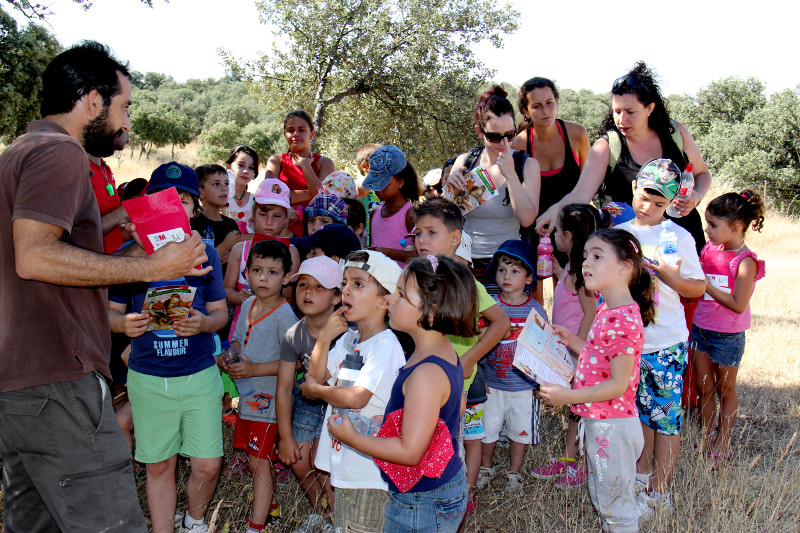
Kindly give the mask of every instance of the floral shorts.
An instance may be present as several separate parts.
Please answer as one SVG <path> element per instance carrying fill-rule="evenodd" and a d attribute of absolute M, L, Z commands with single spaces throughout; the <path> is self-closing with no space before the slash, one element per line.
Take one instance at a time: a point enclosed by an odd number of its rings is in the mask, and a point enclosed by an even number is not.
<path fill-rule="evenodd" d="M 681 400 L 683 385 L 683 373 L 687 365 L 688 342 L 682 342 L 653 353 L 642 354 L 641 358 L 639 386 L 637 392 L 637 406 L 641 422 L 660 434 L 667 435 L 676 435 L 680 433 L 682 420 Z"/>

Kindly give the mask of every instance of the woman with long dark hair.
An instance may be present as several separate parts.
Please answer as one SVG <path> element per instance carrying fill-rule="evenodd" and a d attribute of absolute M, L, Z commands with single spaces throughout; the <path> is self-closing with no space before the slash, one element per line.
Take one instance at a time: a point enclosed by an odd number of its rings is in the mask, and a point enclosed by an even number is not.
<path fill-rule="evenodd" d="M 601 126 L 601 136 L 592 147 L 575 188 L 560 201 L 549 208 L 537 219 L 536 228 L 540 234 L 549 234 L 554 227 L 553 222 L 562 207 L 571 203 L 588 203 L 602 187 L 603 199 L 630 204 L 632 200 L 632 185 L 642 164 L 654 158 L 669 158 L 683 171 L 688 162 L 694 166 L 695 186 L 689 198 L 675 198 L 674 203 L 683 216 L 675 221 L 692 233 L 699 251 L 705 243 L 699 212 L 695 209 L 710 187 L 711 176 L 698 147 L 692 136 L 683 125 L 671 119 L 652 70 L 643 62 L 638 62 L 629 72 L 614 81 L 611 91 L 611 106 Z"/>

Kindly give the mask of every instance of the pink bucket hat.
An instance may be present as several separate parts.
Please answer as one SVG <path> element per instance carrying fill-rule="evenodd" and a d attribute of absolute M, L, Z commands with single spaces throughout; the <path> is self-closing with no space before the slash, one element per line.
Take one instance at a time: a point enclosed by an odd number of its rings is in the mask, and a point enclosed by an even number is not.
<path fill-rule="evenodd" d="M 282 180 L 271 178 L 266 178 L 260 185 L 255 195 L 255 202 L 264 205 L 276 205 L 291 209 L 290 200 L 290 191 L 287 185 Z"/>

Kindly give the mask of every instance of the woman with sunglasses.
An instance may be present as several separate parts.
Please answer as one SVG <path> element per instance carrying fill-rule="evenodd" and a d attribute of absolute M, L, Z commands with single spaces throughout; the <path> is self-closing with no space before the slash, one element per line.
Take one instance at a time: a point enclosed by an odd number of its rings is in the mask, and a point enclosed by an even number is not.
<path fill-rule="evenodd" d="M 626 74 L 614 81 L 611 92 L 611 106 L 601 126 L 602 136 L 594 143 L 581 173 L 579 182 L 572 191 L 557 203 L 549 208 L 537 219 L 536 230 L 542 235 L 551 233 L 554 227 L 553 222 L 562 207 L 571 203 L 589 203 L 602 185 L 604 201 L 622 202 L 630 205 L 632 201 L 632 184 L 642 164 L 654 158 L 668 158 L 675 162 L 682 171 L 688 162 L 694 166 L 695 186 L 691 196 L 685 199 L 675 199 L 674 203 L 683 216 L 675 222 L 688 230 L 695 239 L 698 252 L 705 243 L 700 216 L 695 208 L 709 189 L 712 177 L 692 136 L 684 126 L 671 120 L 653 73 L 644 62 L 639 62 Z M 615 166 L 609 165 L 611 155 L 609 135 L 617 135 L 622 147 Z"/>
<path fill-rule="evenodd" d="M 494 253 L 503 242 L 510 239 L 520 239 L 520 229 L 534 224 L 538 210 L 540 183 L 539 163 L 521 151 L 517 152 L 510 147 L 516 135 L 516 126 L 513 106 L 507 98 L 507 92 L 496 84 L 478 98 L 474 113 L 474 126 L 484 145 L 457 156 L 452 172 L 445 180 L 444 186 L 449 186 L 457 191 L 466 191 L 466 174 L 479 165 L 487 170 L 499 194 L 465 215 L 464 229 L 472 238 L 473 269 L 479 281 L 485 284 L 490 293 L 498 294 L 497 286 L 489 283 L 484 271 Z"/>

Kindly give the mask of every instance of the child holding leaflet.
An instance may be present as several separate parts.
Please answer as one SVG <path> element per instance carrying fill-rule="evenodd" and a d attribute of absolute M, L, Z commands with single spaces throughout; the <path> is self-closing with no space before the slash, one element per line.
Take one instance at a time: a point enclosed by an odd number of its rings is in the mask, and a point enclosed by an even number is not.
<path fill-rule="evenodd" d="M 591 204 L 569 204 L 563 208 L 555 221 L 555 228 L 552 234 L 556 249 L 566 254 L 569 261 L 558 280 L 554 293 L 552 323 L 565 327 L 580 338 L 585 339 L 594 320 L 597 302 L 594 291 L 586 289 L 581 271 L 584 258 L 584 246 L 590 234 L 597 230 L 609 226 L 612 217 L 606 212 L 600 213 Z M 570 412 L 564 456 L 557 458 L 552 458 L 549 464 L 532 469 L 531 476 L 540 479 L 558 478 L 554 485 L 560 488 L 573 489 L 585 483 L 588 471 L 583 463 L 578 464 L 578 422 L 580 418 Z"/>
<path fill-rule="evenodd" d="M 216 488 L 222 454 L 222 424 L 220 416 L 223 387 L 213 356 L 215 344 L 212 334 L 224 326 L 227 320 L 227 310 L 218 254 L 212 245 L 206 244 L 205 251 L 211 271 L 204 275 L 150 283 L 132 284 L 129 293 L 111 296 L 108 306 L 111 330 L 131 337 L 131 350 L 127 383 L 136 437 L 136 460 L 146 464 L 147 480 L 147 498 L 153 531 L 157 533 L 174 533 L 176 518 L 183 532 L 198 533 L 207 531 L 204 514 Z M 148 329 L 153 321 L 150 313 L 142 312 L 148 289 L 175 285 L 187 285 L 195 289 L 189 316 L 171 323 L 171 329 Z M 149 195 L 175 186 L 189 219 L 199 206 L 197 176 L 192 168 L 171 161 L 153 170 L 147 191 Z M 187 485 L 188 512 L 176 514 L 176 469 L 178 453 L 189 456 L 192 468 Z"/>
<path fill-rule="evenodd" d="M 323 423 L 326 403 L 320 400 L 306 400 L 300 393 L 299 388 L 309 367 L 310 357 L 320 332 L 341 300 L 341 269 L 337 261 L 321 255 L 304 261 L 295 275 L 290 278 L 290 282 L 296 281 L 295 301 L 304 317 L 287 332 L 281 345 L 281 360 L 279 365 L 277 381 L 276 406 L 279 434 L 279 455 L 282 462 L 291 467 L 314 510 L 296 531 L 303 533 L 319 530 L 325 526 L 332 530 L 333 526 L 323 509 L 322 502 L 329 485 L 327 475 L 313 467 Z"/>
<path fill-rule="evenodd" d="M 386 328 L 385 321 L 389 297 L 395 290 L 401 271 L 395 262 L 379 252 L 371 251 L 358 251 L 350 254 L 345 262 L 341 309 L 333 313 L 327 323 L 320 331 L 311 358 L 306 381 L 301 387 L 302 394 L 308 399 L 321 399 L 327 402 L 326 419 L 331 416 L 333 407 L 360 410 L 360 414 L 368 418 L 383 416 L 398 370 L 406 361 L 400 344 L 393 332 Z M 335 487 L 334 520 L 336 529 L 343 531 L 383 531 L 384 511 L 389 499 L 387 485 L 372 459 L 331 436 L 327 427 L 323 425 L 319 447 L 322 452 L 316 455 L 315 466 L 330 473 L 331 486 Z M 349 335 L 342 336 L 330 350 L 331 343 L 348 330 L 347 321 L 358 323 L 358 343 L 355 347 L 363 359 L 363 364 L 352 386 L 336 385 L 341 366 L 351 345 L 347 342 Z M 326 381 L 333 386 L 322 385 Z"/>
<path fill-rule="evenodd" d="M 540 383 L 539 397 L 551 406 L 572 404 L 572 412 L 580 416 L 585 432 L 586 455 L 589 466 L 589 490 L 592 501 L 601 518 L 603 532 L 634 533 L 638 531 L 639 514 L 634 493 L 636 462 L 644 443 L 641 425 L 637 419 L 636 392 L 639 381 L 639 363 L 645 336 L 644 326 L 652 321 L 653 311 L 651 278 L 642 265 L 641 248 L 636 238 L 626 231 L 615 229 L 602 229 L 593 234 L 585 244 L 586 257 L 582 270 L 587 289 L 599 291 L 605 301 L 598 309 L 586 342 L 563 326 L 553 325 L 554 330 L 571 350 L 580 352 L 572 389 L 548 383 Z"/>
<path fill-rule="evenodd" d="M 277 240 L 263 240 L 252 246 L 248 254 L 246 271 L 253 295 L 242 304 L 242 318 L 238 323 L 232 338 L 232 347 L 241 353 L 241 362 L 223 366 L 236 381 L 241 395 L 235 430 L 233 448 L 247 451 L 248 465 L 253 475 L 253 501 L 247 533 L 261 533 L 266 526 L 274 493 L 275 476 L 272 461 L 277 459 L 275 448 L 278 432 L 275 408 L 276 383 L 279 364 L 280 345 L 286 333 L 297 321 L 291 307 L 281 294 L 281 290 L 288 281 L 291 258 L 288 247 Z"/>
<path fill-rule="evenodd" d="M 518 337 L 529 315 L 535 311 L 547 320 L 547 312 L 527 291 L 537 284 L 535 275 L 536 251 L 529 242 L 518 240 L 509 240 L 504 242 L 494 254 L 486 272 L 490 279 L 495 281 L 501 293 L 493 297 L 513 323 L 508 338 L 501 341 L 487 356 L 486 383 L 488 390 L 483 419 L 485 435 L 481 440 L 481 467 L 475 488 L 482 491 L 497 474 L 496 467 L 491 466 L 496 445 L 504 423 L 510 443 L 510 463 L 507 475 L 508 480 L 505 490 L 507 494 L 520 494 L 523 489 L 522 464 L 528 445 L 539 443 L 539 426 L 540 402 L 531 395 L 537 384 L 512 365 Z"/>
<path fill-rule="evenodd" d="M 328 429 L 334 437 L 362 452 L 374 457 L 383 470 L 381 474 L 389 485 L 390 497 L 384 531 L 394 533 L 456 532 L 466 511 L 467 497 L 466 477 L 456 450 L 461 415 L 463 371 L 460 360 L 446 335 L 471 336 L 477 331 L 477 294 L 473 276 L 468 268 L 447 257 L 431 256 L 413 259 L 405 269 L 390 300 L 390 326 L 409 334 L 414 340 L 415 350 L 400 372 L 393 386 L 386 410 L 386 422 L 379 435 L 386 434 L 386 438 L 368 436 L 357 433 L 350 420 L 336 416 L 328 420 Z M 389 432 L 387 426 L 391 418 L 400 422 L 396 432 Z"/>
<path fill-rule="evenodd" d="M 642 354 L 640 383 L 637 395 L 637 405 L 645 439 L 643 451 L 637 465 L 638 502 L 643 519 L 648 519 L 655 508 L 672 511 L 669 488 L 680 448 L 680 434 L 682 421 L 681 398 L 683 386 L 683 375 L 687 362 L 689 333 L 680 297 L 697 298 L 704 293 L 705 279 L 693 239 L 689 232 L 665 219 L 664 215 L 669 204 L 677 193 L 681 172 L 670 159 L 655 159 L 644 164 L 632 184 L 633 194 L 632 207 L 636 218 L 615 227 L 631 232 L 642 243 L 642 253 L 655 273 L 653 296 L 656 308 L 654 320 L 646 327 L 646 339 Z M 667 250 L 666 242 L 673 242 Z"/>
<path fill-rule="evenodd" d="M 730 434 L 738 409 L 738 399 L 736 391 L 736 379 L 745 345 L 745 332 L 750 326 L 750 301 L 756 282 L 765 275 L 765 264 L 744 243 L 745 232 L 751 224 L 755 231 L 762 230 L 764 207 L 760 196 L 752 190 L 745 190 L 740 193 L 728 193 L 711 200 L 705 211 L 709 241 L 703 249 L 700 256 L 706 278 L 705 296 L 701 299 L 695 312 L 691 338 L 700 400 L 704 438 L 708 457 L 718 464 L 729 458 Z M 712 437 L 717 416 L 716 395 L 719 399 L 719 422 L 716 435 Z"/>

